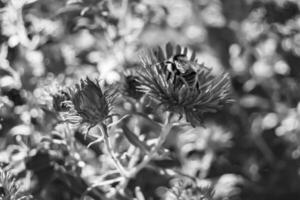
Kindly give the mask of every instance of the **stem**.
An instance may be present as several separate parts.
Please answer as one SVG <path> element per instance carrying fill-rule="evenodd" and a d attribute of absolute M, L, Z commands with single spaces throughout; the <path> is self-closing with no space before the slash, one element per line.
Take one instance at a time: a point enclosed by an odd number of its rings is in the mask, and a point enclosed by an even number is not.
<path fill-rule="evenodd" d="M 98 126 L 103 136 L 105 147 L 106 145 L 107 150 L 115 165 L 115 166 L 123 177 L 128 177 L 128 174 L 119 160 L 116 156 L 113 149 L 110 141 L 109 138 L 106 127 L 104 128 L 102 124 Z"/>
<path fill-rule="evenodd" d="M 93 188 L 101 186 L 108 185 L 118 182 L 122 181 L 123 179 L 123 177 L 117 177 L 119 178 L 109 179 L 111 180 L 106 180 L 102 181 L 99 183 L 94 184 L 87 189 L 90 190 L 90 188 Z"/>
<path fill-rule="evenodd" d="M 207 175 L 211 166 L 212 163 L 215 157 L 215 154 L 213 150 L 209 149 L 206 153 L 204 157 L 203 158 L 201 169 L 202 169 L 200 174 L 200 178 L 204 179 Z"/>
<path fill-rule="evenodd" d="M 169 123 L 170 119 L 170 112 L 166 113 L 166 119 L 164 124 L 162 128 L 161 134 L 158 140 L 158 142 L 154 149 L 154 150 L 151 151 L 150 154 L 146 155 L 143 161 L 134 168 L 133 169 L 129 174 L 130 177 L 134 177 L 139 171 L 148 165 L 151 160 L 155 157 L 157 153 L 160 149 L 164 143 L 169 133 L 173 126 Z"/>

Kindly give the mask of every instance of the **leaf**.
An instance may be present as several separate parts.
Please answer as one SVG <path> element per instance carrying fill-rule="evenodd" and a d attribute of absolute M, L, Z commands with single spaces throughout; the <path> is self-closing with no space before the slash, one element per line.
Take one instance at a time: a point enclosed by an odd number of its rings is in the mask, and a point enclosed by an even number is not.
<path fill-rule="evenodd" d="M 122 126 L 123 130 L 125 136 L 131 144 L 139 148 L 144 152 L 149 152 L 149 148 L 146 144 L 139 140 L 139 139 L 132 131 L 128 129 L 128 128 L 125 124 Z"/>
<path fill-rule="evenodd" d="M 180 167 L 181 165 L 180 161 L 177 158 L 173 157 L 167 157 L 163 159 L 154 159 L 152 160 L 152 164 L 158 167 L 166 169 L 169 168 Z"/>

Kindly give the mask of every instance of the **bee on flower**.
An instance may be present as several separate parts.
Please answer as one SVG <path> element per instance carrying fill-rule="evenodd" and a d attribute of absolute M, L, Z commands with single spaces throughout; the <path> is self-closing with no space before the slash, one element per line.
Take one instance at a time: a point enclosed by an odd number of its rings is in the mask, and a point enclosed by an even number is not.
<path fill-rule="evenodd" d="M 215 112 L 226 104 L 232 102 L 230 91 L 230 78 L 228 74 L 224 73 L 218 76 L 214 76 L 209 68 L 197 62 L 194 51 L 192 52 L 190 57 L 188 57 L 188 50 L 179 46 L 174 47 L 168 43 L 164 50 L 160 47 L 151 51 L 148 51 L 142 58 L 142 68 L 139 73 L 139 79 L 140 84 L 139 88 L 143 93 L 148 95 L 166 110 L 185 116 L 187 121 L 191 123 L 192 126 L 201 125 L 203 114 L 209 112 Z"/>

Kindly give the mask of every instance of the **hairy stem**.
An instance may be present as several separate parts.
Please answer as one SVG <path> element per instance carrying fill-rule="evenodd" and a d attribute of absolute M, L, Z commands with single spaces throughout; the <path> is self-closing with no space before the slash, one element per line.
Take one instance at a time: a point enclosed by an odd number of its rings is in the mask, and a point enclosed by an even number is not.
<path fill-rule="evenodd" d="M 104 143 L 109 154 L 115 165 L 115 166 L 123 177 L 128 177 L 128 173 L 123 166 L 115 154 L 113 148 L 109 139 L 109 138 L 106 127 L 103 127 L 103 125 L 98 125 L 99 128 L 103 136 L 104 142 Z"/>

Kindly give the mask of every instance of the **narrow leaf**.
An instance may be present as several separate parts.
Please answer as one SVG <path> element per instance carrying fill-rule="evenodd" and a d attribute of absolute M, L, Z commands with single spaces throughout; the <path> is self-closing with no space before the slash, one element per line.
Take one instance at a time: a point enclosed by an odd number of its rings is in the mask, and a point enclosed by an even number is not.
<path fill-rule="evenodd" d="M 123 130 L 125 136 L 131 144 L 139 148 L 144 152 L 148 153 L 149 152 L 149 148 L 146 144 L 139 140 L 139 139 L 131 130 L 130 131 L 126 125 L 124 125 L 122 126 Z"/>

